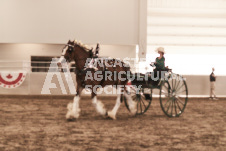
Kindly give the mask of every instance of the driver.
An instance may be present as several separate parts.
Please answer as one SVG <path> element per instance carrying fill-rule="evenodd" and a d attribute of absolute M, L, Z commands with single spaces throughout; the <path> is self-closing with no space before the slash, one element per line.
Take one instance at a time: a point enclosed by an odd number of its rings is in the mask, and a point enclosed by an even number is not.
<path fill-rule="evenodd" d="M 158 84 L 160 80 L 160 78 L 165 78 L 161 75 L 164 75 L 164 72 L 166 72 L 168 68 L 169 67 L 165 67 L 165 58 L 164 56 L 165 52 L 163 47 L 159 47 L 155 50 L 159 55 L 160 56 L 156 58 L 154 64 L 152 64 L 150 65 L 155 67 L 155 68 L 153 73 L 151 73 L 155 75 L 154 76 L 155 80 L 151 80 L 153 85 L 158 85 Z M 156 80 L 157 77 L 157 82 Z"/>
<path fill-rule="evenodd" d="M 161 56 L 157 57 L 154 64 L 156 68 L 155 67 L 154 71 L 165 71 L 165 57 L 164 56 L 165 52 L 163 47 L 158 47 L 155 51 Z"/>

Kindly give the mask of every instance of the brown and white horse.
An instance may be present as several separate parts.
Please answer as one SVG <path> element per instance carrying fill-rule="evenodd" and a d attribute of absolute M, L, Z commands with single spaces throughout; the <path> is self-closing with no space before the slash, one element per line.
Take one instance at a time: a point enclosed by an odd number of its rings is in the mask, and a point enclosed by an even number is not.
<path fill-rule="evenodd" d="M 70 120 L 78 118 L 80 110 L 79 106 L 79 102 L 82 90 L 88 85 L 91 90 L 91 96 L 93 105 L 96 107 L 97 112 L 104 116 L 107 116 L 113 119 L 116 119 L 116 114 L 120 106 L 121 102 L 121 95 L 125 96 L 128 102 L 131 113 L 135 115 L 136 113 L 136 105 L 134 101 L 132 101 L 131 96 L 126 93 L 123 93 L 126 87 L 125 86 L 128 81 L 127 77 L 126 72 L 130 72 L 130 67 L 126 66 L 124 62 L 114 59 L 107 60 L 103 60 L 96 64 L 95 68 L 91 68 L 87 66 L 87 62 L 91 60 L 93 61 L 93 52 L 86 47 L 82 44 L 78 42 L 69 40 L 67 44 L 62 51 L 62 54 L 59 60 L 58 66 L 65 58 L 67 62 L 69 61 L 75 61 L 76 71 L 77 93 L 74 99 L 73 103 L 68 103 L 68 111 L 66 115 L 66 119 Z M 107 111 L 104 107 L 103 103 L 97 99 L 96 94 L 94 89 L 97 86 L 102 88 L 109 85 L 113 85 L 117 88 L 119 86 L 118 90 L 119 94 L 117 96 L 116 103 L 114 107 L 111 111 Z M 87 78 L 87 74 L 89 71 L 89 76 L 95 77 L 95 75 L 98 71 L 98 75 L 103 79 L 95 78 Z M 107 71 L 108 75 L 105 75 Z"/>

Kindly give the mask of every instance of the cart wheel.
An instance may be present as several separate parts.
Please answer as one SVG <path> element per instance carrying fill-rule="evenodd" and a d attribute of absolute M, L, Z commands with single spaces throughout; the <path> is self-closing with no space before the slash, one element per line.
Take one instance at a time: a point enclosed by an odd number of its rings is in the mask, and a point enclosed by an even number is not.
<path fill-rule="evenodd" d="M 162 81 L 162 83 L 160 89 L 160 101 L 161 107 L 163 111 L 167 116 L 172 117 L 178 117 L 183 113 L 187 103 L 188 99 L 188 92 L 186 82 L 183 77 L 177 74 L 172 74 L 174 73 L 170 74 L 167 80 Z"/>
<path fill-rule="evenodd" d="M 152 89 L 146 88 L 147 89 L 139 88 L 141 89 L 136 89 L 136 88 L 132 86 L 131 85 L 130 90 L 129 94 L 131 95 L 133 102 L 134 100 L 137 104 L 137 113 L 135 114 L 140 115 L 141 115 L 145 113 L 148 109 L 150 106 L 152 99 Z M 125 97 L 123 97 L 124 99 L 125 104 L 126 108 L 130 111 L 128 103 Z"/>

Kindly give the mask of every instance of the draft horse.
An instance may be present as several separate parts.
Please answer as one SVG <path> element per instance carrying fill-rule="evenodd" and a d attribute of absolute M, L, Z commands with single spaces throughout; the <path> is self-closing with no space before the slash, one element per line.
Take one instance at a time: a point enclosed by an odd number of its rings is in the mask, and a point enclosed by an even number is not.
<path fill-rule="evenodd" d="M 125 96 L 128 102 L 129 107 L 132 114 L 135 115 L 137 110 L 135 102 L 132 100 L 130 94 L 124 93 L 126 90 L 126 85 L 129 79 L 123 80 L 119 79 L 119 74 L 111 74 L 106 78 L 106 72 L 114 73 L 118 73 L 123 72 L 123 73 L 130 72 L 130 67 L 126 66 L 124 62 L 120 61 L 121 65 L 117 63 L 120 60 L 112 59 L 100 61 L 94 68 L 87 66 L 87 62 L 89 63 L 95 57 L 93 51 L 82 44 L 76 41 L 70 41 L 70 39 L 63 49 L 62 54 L 58 62 L 58 66 L 64 59 L 68 62 L 75 61 L 75 65 L 76 69 L 75 71 L 76 75 L 77 88 L 76 90 L 77 92 L 75 97 L 73 103 L 69 103 L 67 107 L 68 111 L 66 115 L 66 119 L 70 120 L 77 119 L 79 116 L 80 111 L 79 104 L 81 93 L 83 89 L 89 86 L 91 93 L 92 102 L 96 109 L 98 113 L 104 116 L 109 117 L 116 120 L 116 114 L 120 106 L 122 96 Z M 111 111 L 107 111 L 104 106 L 104 105 L 101 101 L 97 100 L 97 95 L 95 89 L 94 91 L 95 86 L 102 87 L 112 85 L 117 88 L 117 92 L 121 92 L 117 96 L 116 103 Z M 100 76 L 105 78 L 100 79 L 86 79 L 88 71 L 94 78 L 97 71 L 103 76 Z M 120 74 L 120 76 L 126 78 L 127 74 Z M 99 60 L 101 58 L 95 58 Z"/>

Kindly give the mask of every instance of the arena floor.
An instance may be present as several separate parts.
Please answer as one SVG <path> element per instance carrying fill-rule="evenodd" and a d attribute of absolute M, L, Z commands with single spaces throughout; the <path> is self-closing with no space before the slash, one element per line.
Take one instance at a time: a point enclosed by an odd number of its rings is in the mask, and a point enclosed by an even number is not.
<path fill-rule="evenodd" d="M 127 110 L 123 103 L 118 112 L 117 120 L 106 119 L 97 114 L 90 100 L 85 99 L 81 101 L 81 108 L 82 110 L 80 118 L 76 121 L 70 122 L 65 121 L 66 108 L 67 104 L 70 100 L 66 99 L 26 99 L 0 98 L 0 150 L 130 150 L 218 150 L 226 150 L 226 110 L 225 108 L 226 100 L 221 99 L 216 101 L 208 100 L 196 100 L 192 99 L 188 103 L 184 113 L 178 118 L 169 118 L 164 115 L 160 107 L 158 100 L 154 100 L 149 110 L 144 115 L 140 116 L 132 117 Z M 114 106 L 115 100 L 106 100 L 102 100 L 108 109 Z"/>

